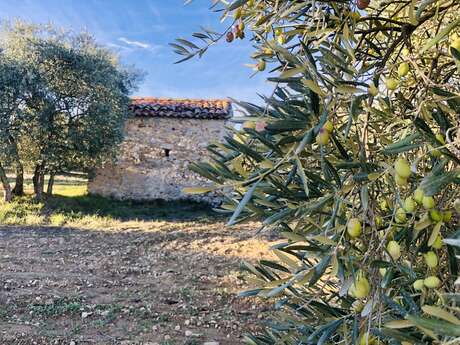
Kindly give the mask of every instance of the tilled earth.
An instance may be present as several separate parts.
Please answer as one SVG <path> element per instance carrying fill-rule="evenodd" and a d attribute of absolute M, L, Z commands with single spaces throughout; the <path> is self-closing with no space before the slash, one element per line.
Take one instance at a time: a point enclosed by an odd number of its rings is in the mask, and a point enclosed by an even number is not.
<path fill-rule="evenodd" d="M 239 264 L 243 260 L 254 261 L 268 255 L 269 240 L 254 237 L 258 224 L 250 224 L 229 229 L 220 221 L 176 221 L 126 222 L 102 229 L 88 229 L 40 227 L 0 227 L 0 344 L 146 344 L 233 344 L 241 344 L 243 333 L 256 329 L 270 313 L 269 307 L 255 300 L 236 297 L 236 293 L 247 288 L 240 278 Z"/>

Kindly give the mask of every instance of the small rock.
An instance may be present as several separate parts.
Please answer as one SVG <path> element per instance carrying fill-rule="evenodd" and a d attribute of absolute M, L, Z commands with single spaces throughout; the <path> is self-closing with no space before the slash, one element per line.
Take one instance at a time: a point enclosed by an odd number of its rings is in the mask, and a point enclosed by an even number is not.
<path fill-rule="evenodd" d="M 219 345 L 219 342 L 213 341 L 209 341 L 211 342 L 206 342 L 202 344 L 204 345 Z"/>
<path fill-rule="evenodd" d="M 185 333 L 186 338 L 187 337 L 191 337 L 193 334 L 193 332 L 189 330 L 186 330 Z"/>
<path fill-rule="evenodd" d="M 166 298 L 164 302 L 169 305 L 178 304 L 179 302 L 179 301 L 172 299 Z"/>
<path fill-rule="evenodd" d="M 172 338 L 168 335 L 165 335 L 164 337 L 164 341 L 165 339 L 166 341 L 171 339 Z"/>
<path fill-rule="evenodd" d="M 81 315 L 82 318 L 84 319 L 91 315 L 93 313 L 87 312 L 83 312 Z"/>
<path fill-rule="evenodd" d="M 45 305 L 52 305 L 54 302 L 54 300 L 50 298 L 51 299 L 47 299 L 45 302 Z"/>
<path fill-rule="evenodd" d="M 76 342 L 74 341 L 72 341 L 68 344 L 71 345 L 76 345 Z"/>
<path fill-rule="evenodd" d="M 181 329 L 180 325 L 177 325 L 175 328 L 176 331 L 179 331 Z"/>

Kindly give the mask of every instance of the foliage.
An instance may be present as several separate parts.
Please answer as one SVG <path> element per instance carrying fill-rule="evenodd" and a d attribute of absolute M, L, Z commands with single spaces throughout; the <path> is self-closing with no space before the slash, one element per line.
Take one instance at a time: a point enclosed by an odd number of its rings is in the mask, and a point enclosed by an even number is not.
<path fill-rule="evenodd" d="M 87 171 L 102 161 L 110 159 L 122 137 L 122 127 L 127 114 L 129 99 L 128 94 L 134 88 L 139 76 L 137 72 L 127 70 L 119 65 L 115 56 L 108 50 L 98 45 L 91 36 L 85 33 L 75 34 L 56 30 L 47 26 L 35 26 L 19 22 L 14 24 L 7 24 L 3 27 L 1 38 L 2 56 L 20 65 L 27 73 L 26 83 L 22 91 L 16 95 L 22 105 L 15 110 L 20 113 L 19 121 L 14 114 L 4 114 L 17 120 L 17 130 L 8 134 L 14 139 L 15 150 L 19 152 L 12 160 L 34 168 L 36 177 L 36 194 L 41 194 L 43 187 L 43 177 L 45 173 L 53 174 L 71 170 Z M 9 129 L 2 125 L 0 130 L 4 132 Z"/>
<path fill-rule="evenodd" d="M 12 193 L 6 180 L 6 173 L 1 162 L 9 166 L 13 161 L 18 161 L 18 152 L 16 139 L 20 137 L 22 125 L 26 119 L 22 110 L 25 106 L 23 96 L 25 92 L 26 72 L 20 65 L 0 54 L 0 145 L 2 149 L 0 153 L 0 175 L 3 185 L 6 186 L 5 191 L 5 199 L 11 199 Z"/>
<path fill-rule="evenodd" d="M 236 0 L 231 3 L 220 1 L 223 17 L 232 20 L 226 36 L 229 43 L 249 30 L 254 48 L 254 68 L 258 71 L 270 68 L 269 80 L 275 84 L 273 95 L 264 99 L 265 106 L 238 102 L 245 112 L 242 129 L 233 129 L 224 142 L 210 146 L 212 161 L 194 164 L 192 169 L 215 182 L 215 187 L 227 191 L 228 198 L 221 208 L 222 212 L 232 214 L 229 225 L 252 219 L 263 218 L 263 228 L 277 228 L 286 240 L 272 248 L 279 261 L 262 261 L 256 266 L 243 264 L 256 288 L 242 294 L 273 298 L 280 311 L 278 318 L 268 325 L 264 334 L 250 335 L 246 339 L 249 344 L 454 344 L 460 340 L 458 280 L 459 266 L 455 240 L 445 238 L 460 238 L 458 224 L 460 209 L 460 142 L 459 119 L 460 21 L 457 15 L 460 4 L 455 0 L 357 1 Z M 223 35 L 214 34 L 210 38 L 207 32 L 192 34 L 205 45 L 182 40 L 175 42 L 177 52 L 188 58 L 199 55 Z"/>
<path fill-rule="evenodd" d="M 11 136 L 17 136 L 17 132 L 21 126 L 21 122 L 25 120 L 22 116 L 24 115 L 21 109 L 24 105 L 22 96 L 25 91 L 25 86 L 26 72 L 20 65 L 8 58 L 0 54 L 0 122 L 0 127 L 2 130 L 0 133 L 0 140 L 2 147 L 6 147 L 7 150 L 12 148 L 9 142 Z M 3 161 L 13 154 L 10 152 L 6 152 L 3 149 L 1 153 Z"/>

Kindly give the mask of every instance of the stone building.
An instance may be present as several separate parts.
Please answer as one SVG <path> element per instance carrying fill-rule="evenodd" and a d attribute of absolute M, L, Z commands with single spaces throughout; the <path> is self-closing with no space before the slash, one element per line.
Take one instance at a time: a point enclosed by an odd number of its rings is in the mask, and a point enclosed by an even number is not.
<path fill-rule="evenodd" d="M 117 162 L 108 164 L 96 170 L 89 182 L 88 187 L 89 193 L 117 199 L 146 200 L 160 199 L 169 200 L 192 198 L 182 193 L 182 187 L 206 185 L 206 181 L 202 178 L 188 169 L 190 162 L 206 159 L 207 155 L 206 147 L 213 141 L 219 141 L 224 135 L 226 122 L 232 115 L 231 102 L 224 100 L 204 100 L 141 98 L 134 98 L 130 107 L 131 115 L 125 125 L 125 139 L 121 146 Z M 206 201 L 210 201 L 210 196 L 198 198 Z"/>

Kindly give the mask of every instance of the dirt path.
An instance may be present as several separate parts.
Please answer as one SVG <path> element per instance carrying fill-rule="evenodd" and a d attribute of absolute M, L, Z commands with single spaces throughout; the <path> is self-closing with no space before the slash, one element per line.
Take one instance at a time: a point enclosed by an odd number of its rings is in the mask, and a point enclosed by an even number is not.
<path fill-rule="evenodd" d="M 239 277 L 239 263 L 243 260 L 253 260 L 266 254 L 267 241 L 253 237 L 257 224 L 251 224 L 230 230 L 225 229 L 222 222 L 177 221 L 125 222 L 119 227 L 91 230 L 64 228 L 34 228 L 0 227 L 0 344 L 172 344 L 199 344 L 215 342 L 221 345 L 242 343 L 241 334 L 257 326 L 268 315 L 268 308 L 254 301 L 235 297 L 235 292 L 245 288 Z"/>

